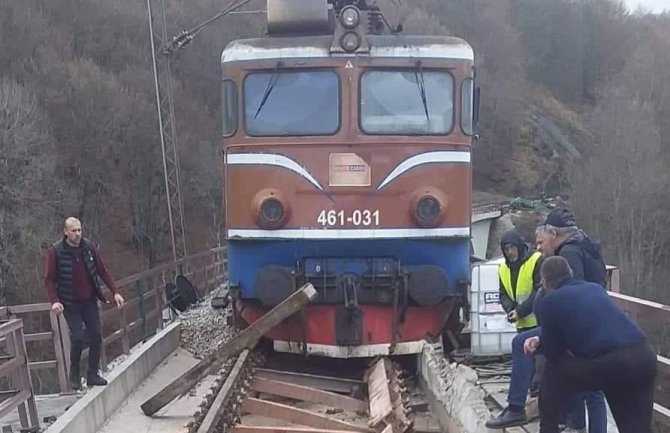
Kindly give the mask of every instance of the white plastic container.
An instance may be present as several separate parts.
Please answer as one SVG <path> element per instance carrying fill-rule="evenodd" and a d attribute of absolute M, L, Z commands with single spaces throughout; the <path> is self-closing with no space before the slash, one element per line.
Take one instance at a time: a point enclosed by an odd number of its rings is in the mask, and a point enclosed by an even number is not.
<path fill-rule="evenodd" d="M 514 324 L 507 321 L 507 316 L 499 301 L 499 287 L 498 266 L 505 259 L 501 258 L 473 265 L 471 270 L 472 282 L 470 292 L 471 313 L 470 317 L 471 339 L 471 353 L 476 356 L 492 356 L 512 353 L 511 343 L 517 332 Z"/>

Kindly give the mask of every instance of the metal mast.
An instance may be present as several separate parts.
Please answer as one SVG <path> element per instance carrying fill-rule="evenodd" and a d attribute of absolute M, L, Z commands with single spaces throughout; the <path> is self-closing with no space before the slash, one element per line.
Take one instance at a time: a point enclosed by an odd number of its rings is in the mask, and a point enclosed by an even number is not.
<path fill-rule="evenodd" d="M 173 258 L 174 260 L 186 256 L 183 206 L 181 196 L 179 169 L 178 144 L 176 131 L 170 62 L 170 52 L 168 48 L 168 36 L 166 22 L 164 0 L 147 0 L 150 36 L 160 136 L 166 192 Z M 158 3 L 158 10 L 152 9 L 152 3 Z M 156 44 L 159 48 L 160 52 L 156 53 Z"/>

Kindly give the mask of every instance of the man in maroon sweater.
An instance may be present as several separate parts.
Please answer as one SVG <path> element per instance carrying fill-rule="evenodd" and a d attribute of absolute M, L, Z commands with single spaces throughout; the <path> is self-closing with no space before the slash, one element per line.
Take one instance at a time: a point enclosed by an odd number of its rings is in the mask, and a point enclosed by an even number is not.
<path fill-rule="evenodd" d="M 63 313 L 68 324 L 71 342 L 69 382 L 72 389 L 77 390 L 81 388 L 79 365 L 82 352 L 88 336 L 89 350 L 87 381 L 88 386 L 104 386 L 108 382 L 98 374 L 102 336 L 97 301 L 108 302 L 102 294 L 100 280 L 101 278 L 113 294 L 116 305 L 120 308 L 124 302 L 94 245 L 87 239 L 82 237 L 82 229 L 80 221 L 73 216 L 65 220 L 63 238 L 49 247 L 46 258 L 44 284 L 47 296 L 52 305 L 52 310 L 57 314 Z"/>

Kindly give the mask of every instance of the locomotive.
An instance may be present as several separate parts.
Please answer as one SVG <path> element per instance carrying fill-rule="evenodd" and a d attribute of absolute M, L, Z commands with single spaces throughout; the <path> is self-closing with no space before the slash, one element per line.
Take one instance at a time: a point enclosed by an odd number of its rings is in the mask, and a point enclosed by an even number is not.
<path fill-rule="evenodd" d="M 344 358 L 419 353 L 425 340 L 437 340 L 446 329 L 457 333 L 463 327 L 458 316 L 465 306 L 470 277 L 471 155 L 477 104 L 473 48 L 465 41 L 456 37 L 404 35 L 389 25 L 379 8 L 368 0 L 268 0 L 266 37 L 231 41 L 222 52 L 222 117 L 224 156 L 224 219 L 228 259 L 228 279 L 238 319 L 251 324 L 305 283 L 312 283 L 319 296 L 302 310 L 267 333 L 276 351 Z"/>

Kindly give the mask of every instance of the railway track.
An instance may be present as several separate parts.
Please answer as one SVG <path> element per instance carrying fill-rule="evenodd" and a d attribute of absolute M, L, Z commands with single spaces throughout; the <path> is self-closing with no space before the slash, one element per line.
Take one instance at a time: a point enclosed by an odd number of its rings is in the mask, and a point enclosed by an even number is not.
<path fill-rule="evenodd" d="M 237 356 L 226 361 L 222 366 L 212 387 L 187 427 L 189 433 L 217 433 L 222 432 L 245 433 L 332 433 L 352 432 L 369 433 L 404 433 L 413 431 L 413 412 L 408 405 L 410 401 L 410 391 L 405 380 L 410 374 L 386 357 L 373 360 L 361 375 L 360 380 L 334 376 L 327 376 L 296 371 L 290 368 L 265 368 L 268 356 L 258 349 L 246 349 Z M 310 363 L 318 363 L 316 359 L 309 359 Z"/>

